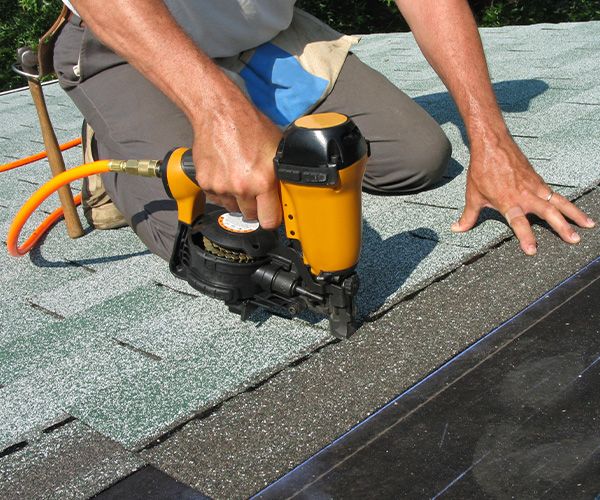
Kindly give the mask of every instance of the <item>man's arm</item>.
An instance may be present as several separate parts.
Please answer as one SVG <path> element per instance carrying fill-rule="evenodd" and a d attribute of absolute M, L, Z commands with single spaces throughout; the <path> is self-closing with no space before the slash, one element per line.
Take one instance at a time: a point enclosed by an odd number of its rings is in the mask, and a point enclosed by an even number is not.
<path fill-rule="evenodd" d="M 233 211 L 239 207 L 247 218 L 258 218 L 262 226 L 269 229 L 278 227 L 281 220 L 281 209 L 272 161 L 281 135 L 279 129 L 249 102 L 243 93 L 194 43 L 179 26 L 161 0 L 106 0 L 100 3 L 95 0 L 72 0 L 73 6 L 100 40 L 122 56 L 184 111 L 194 130 L 194 156 L 198 182 L 214 201 Z"/>
<path fill-rule="evenodd" d="M 536 240 L 525 214 L 532 213 L 546 220 L 565 242 L 576 243 L 581 239 L 564 217 L 569 218 L 582 227 L 593 227 L 595 223 L 573 204 L 557 193 L 547 200 L 551 190 L 534 170 L 508 132 L 492 88 L 481 42 L 474 18 L 466 0 L 395 0 L 398 6 L 411 28 L 416 40 L 425 56 L 453 96 L 466 127 L 470 143 L 471 159 L 467 177 L 466 204 L 460 220 L 453 225 L 453 230 L 461 232 L 471 229 L 475 225 L 482 207 L 492 207 L 504 215 L 517 237 L 524 252 L 529 255 L 536 254 Z"/>

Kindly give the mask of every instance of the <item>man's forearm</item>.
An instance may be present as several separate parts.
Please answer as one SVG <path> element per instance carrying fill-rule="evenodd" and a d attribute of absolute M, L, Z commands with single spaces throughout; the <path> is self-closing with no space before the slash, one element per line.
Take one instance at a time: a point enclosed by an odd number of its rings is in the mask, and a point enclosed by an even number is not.
<path fill-rule="evenodd" d="M 193 154 L 198 184 L 212 201 L 232 211 L 241 211 L 247 219 L 257 218 L 265 229 L 275 229 L 281 223 L 281 206 L 272 162 L 281 136 L 279 129 L 248 100 L 245 95 L 205 53 L 201 51 L 179 26 L 161 0 L 105 0 L 99 8 L 97 0 L 72 0 L 74 7 L 100 40 L 122 56 L 186 113 L 194 132 Z"/>
<path fill-rule="evenodd" d="M 441 78 L 453 97 L 465 122 L 471 145 L 487 137 L 507 134 L 506 127 L 492 88 L 481 42 L 474 18 L 466 0 L 395 0 L 398 6 L 411 28 L 417 42 L 428 61 Z"/>
<path fill-rule="evenodd" d="M 481 42 L 474 18 L 466 0 L 395 0 L 398 6 L 408 22 L 418 43 L 426 58 L 442 79 L 455 100 L 467 128 L 471 151 L 465 196 L 465 208 L 460 218 L 452 227 L 454 231 L 465 232 L 476 225 L 481 210 L 485 207 L 495 208 L 504 216 L 516 235 L 524 252 L 529 255 L 536 255 L 536 239 L 526 215 L 532 213 L 547 221 L 563 240 L 576 244 L 580 238 L 565 218 L 569 218 L 582 227 L 594 227 L 594 222 L 587 215 L 559 194 L 554 192 L 535 171 L 523 153 L 509 135 L 493 91 Z"/>
<path fill-rule="evenodd" d="M 109 47 L 122 56 L 137 69 L 185 112 L 192 125 L 196 126 L 202 115 L 213 110 L 223 109 L 222 106 L 236 106 L 236 102 L 245 105 L 249 104 L 241 91 L 214 63 L 207 55 L 202 52 L 179 26 L 173 18 L 162 0 L 105 0 L 100 7 L 96 0 L 72 0 L 74 7 L 98 38 Z"/>

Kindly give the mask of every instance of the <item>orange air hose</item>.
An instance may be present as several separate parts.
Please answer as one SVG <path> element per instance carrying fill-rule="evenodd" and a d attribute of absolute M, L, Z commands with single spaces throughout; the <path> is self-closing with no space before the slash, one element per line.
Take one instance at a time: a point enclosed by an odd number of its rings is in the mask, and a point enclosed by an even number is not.
<path fill-rule="evenodd" d="M 17 160 L 7 164 L 0 165 L 0 173 L 4 172 L 29 164 L 47 157 L 46 150 L 37 154 Z M 72 148 L 81 144 L 82 140 L 81 138 L 78 138 L 59 145 L 60 151 L 64 151 Z"/>
<path fill-rule="evenodd" d="M 61 187 L 74 181 L 94 174 L 110 172 L 110 160 L 102 160 L 72 168 L 58 175 L 42 186 L 34 193 L 18 212 L 13 221 L 9 229 L 6 243 L 9 254 L 16 257 L 25 255 L 38 241 L 42 237 L 46 230 L 60 218 L 62 214 L 62 208 L 58 208 L 50 214 L 21 246 L 18 246 L 18 240 L 23 227 L 31 215 L 44 200 Z M 81 195 L 77 195 L 74 199 L 77 206 L 81 201 Z"/>

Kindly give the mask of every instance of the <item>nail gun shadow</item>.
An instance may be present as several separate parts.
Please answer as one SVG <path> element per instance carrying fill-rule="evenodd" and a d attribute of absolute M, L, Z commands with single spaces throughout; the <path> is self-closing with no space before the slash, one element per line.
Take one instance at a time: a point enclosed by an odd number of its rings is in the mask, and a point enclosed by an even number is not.
<path fill-rule="evenodd" d="M 360 286 L 357 298 L 358 314 L 357 319 L 359 323 L 369 320 L 402 286 L 417 268 L 433 250 L 439 242 L 438 234 L 431 229 L 422 227 L 411 231 L 399 233 L 384 240 L 381 236 L 367 221 L 363 219 L 363 242 L 359 264 L 357 270 L 360 281 Z M 322 322 L 324 318 L 308 312 L 304 312 L 298 318 L 311 324 Z M 259 311 L 250 318 L 258 324 L 264 322 L 271 314 L 264 311 Z M 415 237 L 413 233 L 419 233 L 419 238 Z"/>
<path fill-rule="evenodd" d="M 360 286 L 358 298 L 359 317 L 364 321 L 386 303 L 391 296 L 398 292 L 415 270 L 427 257 L 433 250 L 439 242 L 438 234 L 430 228 L 421 227 L 409 232 L 407 231 L 392 236 L 384 240 L 381 235 L 364 220 L 363 231 L 363 245 L 358 270 L 360 281 Z M 418 239 L 412 234 L 419 233 Z"/>

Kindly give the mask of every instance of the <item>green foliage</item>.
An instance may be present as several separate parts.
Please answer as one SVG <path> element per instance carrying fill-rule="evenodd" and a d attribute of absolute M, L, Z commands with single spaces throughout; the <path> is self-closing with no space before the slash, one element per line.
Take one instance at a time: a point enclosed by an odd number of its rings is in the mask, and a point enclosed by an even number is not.
<path fill-rule="evenodd" d="M 600 0 L 468 0 L 481 26 L 499 26 L 515 24 L 530 24 L 548 22 L 553 23 L 575 21 L 600 20 Z M 362 0 L 342 2 L 338 0 L 299 0 L 298 5 L 329 24 L 339 31 L 347 33 L 366 33 L 400 31 L 407 31 L 408 27 L 398 12 L 393 0 Z"/>
<path fill-rule="evenodd" d="M 329 0 L 298 0 L 297 6 L 314 15 L 340 32 L 352 34 L 363 34 L 377 32 L 384 32 L 407 31 L 408 27 L 402 17 L 400 16 L 393 0 L 365 0 L 351 1 Z"/>
<path fill-rule="evenodd" d="M 584 21 L 593 20 L 600 20 L 600 0 L 595 0 L 506 0 L 502 1 L 491 1 L 489 6 L 483 11 L 480 21 L 481 26 L 497 26 L 542 23 L 546 22 L 551 23 Z"/>
<path fill-rule="evenodd" d="M 16 48 L 27 45 L 35 47 L 40 36 L 50 27 L 60 11 L 62 4 L 59 0 L 0 0 L 0 90 L 6 90 L 26 85 L 24 79 L 12 72 L 11 65 L 16 61 Z"/>

